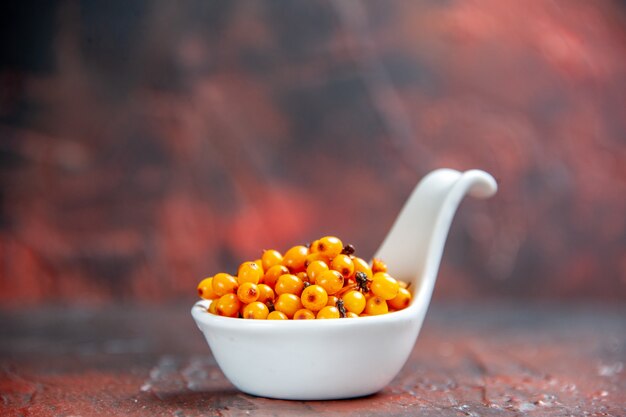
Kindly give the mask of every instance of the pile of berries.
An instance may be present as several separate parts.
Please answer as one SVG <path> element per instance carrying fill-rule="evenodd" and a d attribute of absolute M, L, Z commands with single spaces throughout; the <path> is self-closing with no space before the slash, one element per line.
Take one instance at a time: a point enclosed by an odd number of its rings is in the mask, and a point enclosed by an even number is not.
<path fill-rule="evenodd" d="M 387 273 L 387 266 L 379 259 L 374 259 L 371 264 L 356 256 L 353 245 L 344 245 L 338 237 L 327 236 L 312 242 L 309 246 L 294 246 L 283 254 L 275 250 L 265 250 L 259 260 L 241 263 L 236 276 L 225 273 L 219 273 L 200 282 L 197 288 L 201 298 L 213 301 L 207 310 L 213 314 L 234 318 L 279 320 L 294 319 L 315 319 L 348 318 L 385 314 L 389 312 L 404 309 L 410 304 L 411 294 L 406 283 L 396 280 Z"/>

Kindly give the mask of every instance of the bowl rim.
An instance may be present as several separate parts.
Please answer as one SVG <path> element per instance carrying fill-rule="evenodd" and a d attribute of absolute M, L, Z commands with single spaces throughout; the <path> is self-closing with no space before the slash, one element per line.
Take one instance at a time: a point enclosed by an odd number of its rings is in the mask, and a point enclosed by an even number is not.
<path fill-rule="evenodd" d="M 305 320 L 247 320 L 239 318 L 224 317 L 209 313 L 207 310 L 212 300 L 200 300 L 193 304 L 191 311 L 192 316 L 197 323 L 214 328 L 234 329 L 241 330 L 260 330 L 264 331 L 269 328 L 278 329 L 291 329 L 301 328 L 309 329 L 343 327 L 347 326 L 352 327 L 378 325 L 391 322 L 410 320 L 418 318 L 417 303 L 412 302 L 407 308 L 381 315 L 361 317 L 350 319 Z"/>

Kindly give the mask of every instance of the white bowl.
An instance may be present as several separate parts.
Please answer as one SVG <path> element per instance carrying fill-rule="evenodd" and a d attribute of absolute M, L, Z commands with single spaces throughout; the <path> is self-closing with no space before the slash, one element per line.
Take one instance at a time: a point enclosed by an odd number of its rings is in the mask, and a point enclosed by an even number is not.
<path fill-rule="evenodd" d="M 198 301 L 190 312 L 207 341 L 218 364 L 228 379 L 240 390 L 253 395 L 273 398 L 297 400 L 323 400 L 356 397 L 375 393 L 387 385 L 398 373 L 411 353 L 429 304 L 449 227 L 458 205 L 467 192 L 479 198 L 485 198 L 494 194 L 497 188 L 495 180 L 487 173 L 476 170 L 460 172 L 442 168 L 427 175 L 418 185 L 408 200 L 376 255 L 387 263 L 391 275 L 412 283 L 413 301 L 407 309 L 383 315 L 350 319 L 281 321 L 249 320 L 221 317 L 206 312 L 211 301 Z"/>

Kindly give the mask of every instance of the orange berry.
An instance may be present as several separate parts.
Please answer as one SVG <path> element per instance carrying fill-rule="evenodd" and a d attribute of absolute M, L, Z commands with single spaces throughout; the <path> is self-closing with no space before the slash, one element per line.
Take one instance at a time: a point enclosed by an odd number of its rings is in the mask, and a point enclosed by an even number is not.
<path fill-rule="evenodd" d="M 378 272 L 387 272 L 387 266 L 382 260 L 378 258 L 374 258 L 372 261 L 372 267 L 371 269 L 374 274 Z"/>
<path fill-rule="evenodd" d="M 237 297 L 242 303 L 247 304 L 254 302 L 259 298 L 259 294 L 258 287 L 256 284 L 249 282 L 245 282 L 238 287 L 237 293 Z"/>
<path fill-rule="evenodd" d="M 305 308 L 304 308 L 297 310 L 294 314 L 293 319 L 296 320 L 302 320 L 315 319 L 316 317 L 314 313 L 310 310 Z"/>
<path fill-rule="evenodd" d="M 253 262 L 260 268 L 261 272 L 261 279 L 264 274 L 265 269 L 264 268 L 261 259 L 257 259 Z"/>
<path fill-rule="evenodd" d="M 276 265 L 280 265 L 283 259 L 282 254 L 276 250 L 271 249 L 269 250 L 265 250 L 262 255 L 262 266 L 264 271 L 268 271 L 272 267 Z"/>
<path fill-rule="evenodd" d="M 209 306 L 207 310 L 209 313 L 217 315 L 216 305 L 217 307 L 217 300 L 213 300 Z"/>
<path fill-rule="evenodd" d="M 301 301 L 304 307 L 312 311 L 318 311 L 327 305 L 328 300 L 328 296 L 326 290 L 322 287 L 318 285 L 311 285 L 303 290 L 301 297 Z"/>
<path fill-rule="evenodd" d="M 385 272 L 379 272 L 374 274 L 372 281 L 370 285 L 370 290 L 376 295 L 381 297 L 386 300 L 393 299 L 398 293 L 399 289 L 399 285 L 397 281 Z"/>
<path fill-rule="evenodd" d="M 203 279 L 198 285 L 197 288 L 199 296 L 204 299 L 215 299 L 219 296 L 214 292 L 212 283 L 213 278 L 211 277 Z"/>
<path fill-rule="evenodd" d="M 340 318 L 340 313 L 338 308 L 333 306 L 325 306 L 318 312 L 316 318 L 319 319 L 336 319 Z"/>
<path fill-rule="evenodd" d="M 320 253 L 325 256 L 332 259 L 333 258 L 341 253 L 343 249 L 343 244 L 339 238 L 332 236 L 326 236 L 316 241 L 313 251 Z"/>
<path fill-rule="evenodd" d="M 366 274 L 368 280 L 371 280 L 373 276 L 373 273 L 369 265 L 366 261 L 361 258 L 357 257 L 353 257 L 352 260 L 354 264 L 355 269 L 354 267 L 355 274 L 358 272 L 362 272 Z"/>
<path fill-rule="evenodd" d="M 379 315 L 388 313 L 388 307 L 386 301 L 382 298 L 378 296 L 373 296 L 367 300 L 364 312 L 368 315 Z"/>
<path fill-rule="evenodd" d="M 242 284 L 245 282 L 250 282 L 256 284 L 258 284 L 260 280 L 263 275 L 263 271 L 261 267 L 257 263 L 253 262 L 243 262 L 238 269 L 237 280 L 240 286 Z"/>
<path fill-rule="evenodd" d="M 346 316 L 344 317 L 349 318 L 357 318 L 360 316 L 357 314 L 353 312 L 349 311 L 347 313 L 346 311 Z"/>
<path fill-rule="evenodd" d="M 400 287 L 398 293 L 394 298 L 387 301 L 388 305 L 393 308 L 397 310 L 401 310 L 405 308 L 410 304 L 412 296 L 410 292 L 405 288 Z"/>
<path fill-rule="evenodd" d="M 316 278 L 316 284 L 324 288 L 329 295 L 335 294 L 337 292 L 343 287 L 344 281 L 344 277 L 337 271 L 333 270 L 329 270 L 322 273 Z"/>
<path fill-rule="evenodd" d="M 275 311 L 270 312 L 267 317 L 267 320 L 288 320 L 288 318 L 283 312 L 275 310 Z"/>
<path fill-rule="evenodd" d="M 307 273 L 303 271 L 304 272 L 299 272 L 295 274 L 298 278 L 299 278 L 304 282 L 310 283 L 310 281 L 309 277 Z"/>
<path fill-rule="evenodd" d="M 305 246 L 299 246 L 295 246 L 289 249 L 285 254 L 282 261 L 283 265 L 288 267 L 291 272 L 294 273 L 300 272 L 306 270 L 304 265 L 306 258 L 309 253 L 309 249 Z"/>
<path fill-rule="evenodd" d="M 254 301 L 244 307 L 242 315 L 244 319 L 265 319 L 268 317 L 269 311 L 267 306 L 261 302 L 257 301 Z"/>
<path fill-rule="evenodd" d="M 321 273 L 329 270 L 328 265 L 324 261 L 320 260 L 315 260 L 310 263 L 307 267 L 306 271 L 312 284 L 316 283 L 316 279 Z"/>
<path fill-rule="evenodd" d="M 366 304 L 366 299 L 364 295 L 358 291 L 352 290 L 345 294 L 342 298 L 345 307 L 347 311 L 352 312 L 358 315 L 358 314 L 362 313 L 365 308 Z"/>
<path fill-rule="evenodd" d="M 351 258 L 347 255 L 339 254 L 333 258 L 331 264 L 331 268 L 341 273 L 341 274 L 345 279 L 353 275 L 355 267 L 353 262 Z"/>
<path fill-rule="evenodd" d="M 277 281 L 280 276 L 285 274 L 289 274 L 289 270 L 286 266 L 280 265 L 275 265 L 266 272 L 264 276 L 264 283 L 273 289 Z"/>
<path fill-rule="evenodd" d="M 328 300 L 326 304 L 328 306 L 336 306 L 339 298 L 337 296 L 333 295 L 329 295 L 328 298 Z"/>
<path fill-rule="evenodd" d="M 232 317 L 238 317 L 241 304 L 239 300 L 236 295 L 232 293 L 229 293 L 222 296 L 217 300 L 216 309 L 216 313 L 221 316 Z"/>
<path fill-rule="evenodd" d="M 286 294 L 286 293 L 293 294 L 300 296 L 304 288 L 304 284 L 302 280 L 295 275 L 291 274 L 285 274 L 280 276 L 275 286 L 274 290 L 277 295 Z"/>
<path fill-rule="evenodd" d="M 231 275 L 226 273 L 218 273 L 213 277 L 212 284 L 212 288 L 216 295 L 220 297 L 224 295 L 229 293 L 233 293 L 237 289 L 238 285 L 237 279 Z"/>
<path fill-rule="evenodd" d="M 275 310 L 283 312 L 288 318 L 292 318 L 296 311 L 303 307 L 300 299 L 297 295 L 289 293 L 280 294 L 274 305 Z"/>
<path fill-rule="evenodd" d="M 265 284 L 259 284 L 258 287 L 257 285 L 259 294 L 257 301 L 264 303 L 268 301 L 269 300 L 274 301 L 275 295 L 275 294 L 272 288 Z"/>
<path fill-rule="evenodd" d="M 321 261 L 328 265 L 330 261 L 327 257 L 319 253 L 309 253 L 306 258 L 305 261 L 305 267 L 309 268 L 308 267 L 312 262 L 317 261 Z"/>

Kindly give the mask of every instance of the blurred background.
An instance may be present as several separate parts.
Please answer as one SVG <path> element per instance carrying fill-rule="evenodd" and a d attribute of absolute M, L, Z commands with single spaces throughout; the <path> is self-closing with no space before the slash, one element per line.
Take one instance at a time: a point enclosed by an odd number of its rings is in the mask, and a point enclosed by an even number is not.
<path fill-rule="evenodd" d="M 203 1 L 69 1 L 5 2 L 0 7 L 2 42 L 0 69 L 0 305 L 17 308 L 43 304 L 106 305 L 120 302 L 154 304 L 196 300 L 196 282 L 219 271 L 233 271 L 241 261 L 258 257 L 262 248 L 285 249 L 331 233 L 354 245 L 363 258 L 372 256 L 418 179 L 438 167 L 485 169 L 497 178 L 501 190 L 491 201 L 466 200 L 461 206 L 450 233 L 434 297 L 449 299 L 588 299 L 622 303 L 626 296 L 626 8 L 622 2 L 570 0 L 539 2 L 487 0 L 477 1 Z"/>

